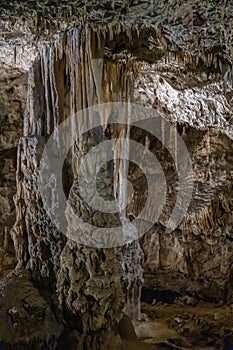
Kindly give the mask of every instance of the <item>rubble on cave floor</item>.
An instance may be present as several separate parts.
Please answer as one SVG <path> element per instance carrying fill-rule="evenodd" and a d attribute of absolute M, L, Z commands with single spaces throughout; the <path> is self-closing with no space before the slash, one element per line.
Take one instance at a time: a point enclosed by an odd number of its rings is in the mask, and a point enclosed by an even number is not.
<path fill-rule="evenodd" d="M 232 325 L 233 313 L 232 305 L 223 305 L 205 302 L 198 300 L 196 306 L 187 305 L 187 298 L 179 297 L 172 304 L 164 303 L 161 301 L 156 302 L 156 300 L 149 304 L 143 302 L 141 306 L 142 310 L 141 320 L 133 323 L 138 339 L 125 341 L 125 350 L 136 349 L 174 349 L 187 350 L 191 349 L 200 350 L 216 350 L 214 349 L 230 350 L 233 346 L 233 329 Z M 133 342 L 135 347 L 133 348 Z"/>

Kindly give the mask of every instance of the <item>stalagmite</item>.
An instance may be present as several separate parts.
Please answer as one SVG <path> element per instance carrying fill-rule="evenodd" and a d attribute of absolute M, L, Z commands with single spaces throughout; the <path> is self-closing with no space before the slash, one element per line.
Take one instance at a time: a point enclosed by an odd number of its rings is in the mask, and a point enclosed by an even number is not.
<path fill-rule="evenodd" d="M 70 190 L 68 202 L 72 210 L 76 210 L 78 206 L 72 208 L 73 202 L 81 200 L 77 195 L 77 176 L 83 154 L 97 142 L 93 130 L 89 131 L 89 137 L 81 132 L 83 127 L 75 117 L 78 112 L 88 107 L 98 104 L 116 102 L 132 102 L 134 77 L 139 68 L 129 59 L 119 59 L 113 62 L 104 58 L 104 43 L 107 36 L 112 40 L 115 34 L 124 30 L 128 37 L 131 38 L 131 30 L 118 25 L 92 30 L 88 27 L 79 27 L 68 30 L 52 44 L 45 44 L 40 47 L 40 77 L 43 87 L 45 110 L 45 117 L 37 120 L 37 112 L 34 108 L 35 101 L 29 96 L 28 102 L 27 133 L 24 134 L 29 138 L 23 141 L 29 160 L 22 180 L 18 179 L 18 192 L 21 191 L 21 197 L 28 196 L 27 204 L 34 201 L 33 196 L 41 203 L 37 206 L 31 205 L 25 225 L 30 227 L 28 236 L 29 248 L 29 267 L 43 278 L 50 278 L 52 273 L 56 273 L 59 300 L 69 308 L 71 312 L 83 312 L 90 309 L 87 317 L 83 317 L 83 328 L 90 332 L 101 331 L 104 337 L 109 324 L 115 324 L 120 317 L 122 310 L 122 298 L 125 305 L 124 310 L 130 317 L 138 319 L 140 315 L 140 294 L 142 283 L 142 270 L 141 266 L 142 254 L 137 232 L 127 217 L 127 183 L 130 133 L 130 110 L 125 109 L 125 125 L 113 124 L 110 128 L 109 137 L 115 139 L 113 147 L 115 166 L 113 173 L 114 177 L 114 191 L 118 206 L 118 215 L 123 228 L 123 234 L 126 245 L 108 251 L 104 249 L 100 250 L 83 246 L 69 239 L 53 251 L 54 241 L 59 234 L 56 228 L 56 219 L 53 223 L 48 216 L 53 215 L 56 210 L 58 196 L 56 174 L 50 173 L 46 181 L 47 190 L 50 194 L 50 207 L 47 213 L 44 212 L 39 192 L 35 185 L 38 180 L 38 150 L 40 142 L 44 142 L 44 137 L 53 134 L 58 146 L 63 137 L 58 131 L 59 124 L 66 118 L 71 117 L 70 129 L 70 135 L 75 142 L 68 156 L 67 160 L 72 170 L 72 175 L 75 180 Z M 110 264 L 113 268 L 106 277 L 106 268 L 101 268 L 101 276 L 107 289 L 111 283 L 119 289 L 116 306 L 112 300 L 105 309 L 101 310 L 103 319 L 107 322 L 99 325 L 92 310 L 105 302 L 105 291 L 97 291 L 93 286 L 99 283 L 99 274 L 95 271 L 105 264 L 105 259 L 116 262 Z M 24 217 L 23 208 L 17 201 L 18 219 L 15 228 L 15 243 L 19 256 L 19 261 L 27 260 L 26 242 L 21 244 L 21 232 L 24 228 L 20 221 Z M 98 143 L 104 138 L 107 126 L 111 123 L 111 104 L 102 108 L 101 113 L 98 117 L 100 121 L 98 136 Z M 43 245 L 53 254 L 52 262 L 48 260 L 43 261 L 42 254 Z M 68 237 L 75 237 L 75 229 L 69 221 L 71 217 L 67 214 L 68 225 L 67 232 Z M 87 307 L 86 293 L 94 293 L 95 302 Z M 80 269 L 81 264 L 85 265 L 84 276 L 75 277 L 75 268 Z M 43 232 L 45 228 L 40 226 L 42 215 L 47 223 L 46 233 L 47 239 L 43 238 Z M 34 80 L 32 71 L 31 80 L 31 89 L 36 93 L 37 87 L 33 85 Z M 79 290 L 75 283 L 80 279 L 85 279 Z M 67 254 L 74 256 L 74 261 L 66 260 Z M 66 277 L 70 283 L 68 289 L 64 287 Z M 31 187 L 31 196 L 26 188 L 28 182 Z M 87 164 L 87 173 L 94 167 Z M 89 212 L 91 221 L 96 213 Z M 76 292 L 79 296 L 75 300 L 71 299 Z M 87 112 L 86 121 L 93 116 Z M 36 260 L 35 255 L 39 253 L 42 257 Z M 42 139 L 37 138 L 39 128 Z M 81 208 L 86 212 L 85 204 L 81 204 Z M 120 294 L 123 288 L 126 295 Z M 32 140 L 32 134 L 37 136 Z M 122 276 L 122 285 L 119 284 Z M 124 146 L 121 139 L 124 138 Z M 19 164 L 23 163 L 20 158 Z"/>
<path fill-rule="evenodd" d="M 154 339 L 134 339 L 120 339 L 121 334 L 118 327 L 125 318 L 140 319 L 140 293 L 143 284 L 143 300 L 153 287 L 157 296 L 160 288 L 166 291 L 162 299 L 170 298 L 174 308 L 180 303 L 181 313 L 170 321 L 170 326 L 180 333 L 191 324 L 190 345 L 181 339 L 175 339 L 174 343 L 196 349 L 199 345 L 224 344 L 223 339 L 212 339 L 212 327 L 198 319 L 199 306 L 190 318 L 183 312 L 187 300 L 194 304 L 213 298 L 213 308 L 228 295 L 232 303 L 232 198 L 228 198 L 232 187 L 232 87 L 229 83 L 232 78 L 231 8 L 226 0 L 222 7 L 207 1 L 166 1 L 126 1 L 101 2 L 95 1 L 74 2 L 47 0 L 45 4 L 40 1 L 32 1 L 25 13 L 21 4 L 7 8 L 7 1 L 3 1 L 3 23 L 0 47 L 2 64 L 1 90 L 5 90 L 1 96 L 2 139 L 4 150 L 0 149 L 1 193 L 0 216 L 10 211 L 11 216 L 6 215 L 7 229 L 2 230 L 3 247 L 7 248 L 9 231 L 13 241 L 17 263 L 14 279 L 21 280 L 21 275 L 27 274 L 23 288 L 8 288 L 16 296 L 15 291 L 25 289 L 21 295 L 21 305 L 15 299 L 10 307 L 0 308 L 5 330 L 9 331 L 10 348 L 73 348 L 91 350 L 118 350 L 128 346 L 146 348 L 172 345 L 159 343 L 152 346 Z M 118 114 L 114 102 L 135 102 L 143 106 L 142 117 L 151 117 L 147 130 L 134 125 L 129 105 Z M 185 208 L 182 223 L 171 233 L 167 233 L 166 224 L 174 208 Z M 16 334 L 23 320 L 36 326 L 39 315 L 38 331 L 29 336 L 33 343 L 19 344 L 21 340 L 28 342 L 27 329 L 22 323 L 22 330 L 26 329 L 26 333 Z M 230 330 L 223 324 L 218 330 L 215 323 L 214 337 L 225 337 Z M 146 324 L 134 322 L 139 331 L 150 331 L 152 321 L 145 318 Z M 161 206 L 163 194 L 166 202 L 159 218 L 153 216 L 153 210 Z M 151 231 L 139 239 L 140 227 L 151 223 Z M 37 288 L 48 300 L 40 310 L 40 295 L 32 295 Z M 24 134 L 21 129 L 21 118 L 25 103 L 26 88 L 28 89 L 27 104 L 24 115 Z M 58 321 L 46 322 L 49 309 L 53 311 Z M 142 153 L 134 151 L 131 140 L 142 145 Z M 15 149 L 19 137 L 16 181 L 14 185 L 16 156 Z M 115 212 L 104 211 L 108 202 L 117 208 Z M 184 142 L 182 148 L 177 132 L 183 128 Z M 11 200 L 16 187 L 15 212 Z M 193 180 L 195 186 L 192 194 L 188 187 Z M 27 284 L 32 281 L 36 288 L 27 289 Z M 97 147 L 106 142 L 106 151 Z M 228 317 L 231 310 L 223 305 Z M 41 331 L 41 323 L 45 324 L 45 333 Z M 8 148 L 12 155 L 5 159 Z M 61 167 L 56 167 L 63 154 Z M 113 157 L 107 163 L 105 155 Z M 28 75 L 28 86 L 23 77 Z M 119 245 L 117 237 L 118 231 L 121 240 Z M 144 261 L 140 243 L 145 254 Z M 167 309 L 158 305 L 160 311 Z M 171 224 L 176 217 L 171 215 Z M 58 329 L 53 336 L 53 327 Z M 143 281 L 142 265 L 145 269 Z"/>
<path fill-rule="evenodd" d="M 126 110 L 125 112 L 126 126 L 126 131 L 124 131 L 124 138 L 125 142 L 123 147 L 121 142 L 117 142 L 115 151 L 120 158 L 120 162 L 119 167 L 114 170 L 118 173 L 115 176 L 116 181 L 115 186 L 115 195 L 118 202 L 119 209 L 122 226 L 127 228 L 127 232 L 123 231 L 124 239 L 130 238 L 131 243 L 126 243 L 125 247 L 115 249 L 119 257 L 123 271 L 123 279 L 126 292 L 126 299 L 125 312 L 131 317 L 135 319 L 140 319 L 140 304 L 141 288 L 143 281 L 141 264 L 142 256 L 142 251 L 137 236 L 136 228 L 132 225 L 127 217 L 127 185 L 129 150 L 130 128 L 130 111 Z"/>

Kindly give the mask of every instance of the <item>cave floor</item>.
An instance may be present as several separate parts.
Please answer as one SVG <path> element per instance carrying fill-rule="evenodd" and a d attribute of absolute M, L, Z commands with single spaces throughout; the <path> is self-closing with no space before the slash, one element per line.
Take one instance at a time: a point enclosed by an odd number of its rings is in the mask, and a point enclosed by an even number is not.
<path fill-rule="evenodd" d="M 133 323 L 138 339 L 124 341 L 124 350 L 142 350 L 146 349 L 151 350 L 179 349 L 212 350 L 216 349 L 233 350 L 233 309 L 226 305 L 222 306 L 199 301 L 198 305 L 194 306 L 175 304 L 163 304 L 159 303 L 155 305 L 144 303 L 141 306 L 142 313 L 141 320 Z"/>

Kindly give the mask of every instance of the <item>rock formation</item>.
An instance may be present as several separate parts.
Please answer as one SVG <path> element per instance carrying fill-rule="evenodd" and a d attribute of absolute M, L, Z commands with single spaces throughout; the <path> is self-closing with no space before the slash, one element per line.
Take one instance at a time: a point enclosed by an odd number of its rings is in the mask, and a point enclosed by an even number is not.
<path fill-rule="evenodd" d="M 88 2 L 56 1 L 32 1 L 28 4 L 1 2 L 0 73 L 1 134 L 0 139 L 0 212 L 1 216 L 0 229 L 1 315 L 0 344 L 5 349 L 129 349 L 131 345 L 122 338 L 122 323 L 125 318 L 140 319 L 140 305 L 141 291 L 172 291 L 183 302 L 194 307 L 199 301 L 231 305 L 233 300 L 232 265 L 233 249 L 232 208 L 233 140 L 232 119 L 232 36 L 233 8 L 230 2 L 198 1 L 101 1 Z M 129 108 L 133 103 L 141 106 L 157 128 L 158 138 L 143 127 L 132 122 Z M 143 145 L 143 157 L 146 161 L 136 164 L 133 159 L 130 139 Z M 174 229 L 168 230 L 173 213 L 181 213 L 187 202 L 189 207 Z M 170 324 L 181 334 L 185 334 L 183 316 Z M 105 213 L 103 201 L 116 202 L 118 211 Z M 105 158 L 107 151 L 96 148 L 102 142 L 107 143 L 111 161 Z M 149 152 L 155 156 L 160 165 L 155 170 L 150 162 Z M 156 207 L 159 214 L 158 220 L 153 221 L 152 211 Z M 123 240 L 111 235 L 115 227 L 120 227 L 118 234 Z M 144 216 L 139 216 L 147 204 L 150 208 Z M 141 235 L 140 228 L 148 226 L 147 234 Z M 213 339 L 225 335 L 209 332 Z M 27 321 L 31 324 L 30 332 L 25 330 Z M 233 333 L 228 329 L 226 344 Z M 93 193 L 99 194 L 94 204 Z M 23 289 L 16 297 L 14 290 Z M 182 151 L 181 141 L 188 153 Z M 173 346 L 169 342 L 159 346 Z M 187 171 L 191 163 L 193 172 Z M 190 204 L 188 198 L 192 189 Z M 125 183 L 127 177 L 131 185 Z"/>

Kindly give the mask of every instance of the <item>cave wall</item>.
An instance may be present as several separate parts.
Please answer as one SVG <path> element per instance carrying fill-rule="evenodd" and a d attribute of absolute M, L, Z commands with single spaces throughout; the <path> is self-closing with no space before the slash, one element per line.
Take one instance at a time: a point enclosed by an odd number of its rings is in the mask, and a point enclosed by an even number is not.
<path fill-rule="evenodd" d="M 137 100 L 145 105 L 158 109 L 169 120 L 173 123 L 184 140 L 192 160 L 192 164 L 194 172 L 194 186 L 192 198 L 188 211 L 180 225 L 171 233 L 165 232 L 166 218 L 178 192 L 172 190 L 177 184 L 177 171 L 173 161 L 164 152 L 161 145 L 151 143 L 151 149 L 157 152 L 167 178 L 168 193 L 167 198 L 167 205 L 157 225 L 141 239 L 144 253 L 144 269 L 145 283 L 159 289 L 174 290 L 182 294 L 188 293 L 197 296 L 203 300 L 212 301 L 229 300 L 232 295 L 231 279 L 232 273 L 232 141 L 230 132 L 231 127 L 232 89 L 230 85 L 226 88 L 219 74 L 202 71 L 195 71 L 192 65 L 184 65 L 172 59 L 171 63 L 163 61 L 152 67 L 145 65 L 137 82 L 136 93 Z"/>
<path fill-rule="evenodd" d="M 13 197 L 16 192 L 16 181 L 15 176 L 17 164 L 17 151 L 18 141 L 23 132 L 23 114 L 26 103 L 27 81 L 27 73 L 19 69 L 15 69 L 2 63 L 1 65 L 0 72 L 1 79 L 0 84 L 1 126 L 0 135 L 0 167 L 1 171 L 0 198 L 1 203 L 0 212 L 1 224 L 0 222 L 1 256 L 0 270 L 3 275 L 15 265 L 15 256 L 10 231 L 15 220 L 15 207 Z"/>
<path fill-rule="evenodd" d="M 187 2 L 184 7 L 179 1 L 167 2 L 152 3 L 142 2 L 132 5 L 120 1 L 114 5 L 105 2 L 101 5 L 91 3 L 78 9 L 78 24 L 88 21 L 102 24 L 91 30 L 84 30 L 88 25 L 68 30 L 64 23 L 69 22 L 70 27 L 77 23 L 77 17 L 69 16 L 76 8 L 69 9 L 64 3 L 56 8 L 63 13 L 63 22 L 54 20 L 55 6 L 43 7 L 26 22 L 24 16 L 34 8 L 32 3 L 23 15 L 19 5 L 3 10 L 3 47 L 0 51 L 0 59 L 13 66 L 12 75 L 18 78 L 1 83 L 4 125 L 1 134 L 1 150 L 2 178 L 7 180 L 2 187 L 2 225 L 1 246 L 6 248 L 11 235 L 14 242 L 17 270 L 19 276 L 24 266 L 30 271 L 30 277 L 39 289 L 44 288 L 57 295 L 48 307 L 58 308 L 62 316 L 60 320 L 67 332 L 71 330 L 68 319 L 75 325 L 74 338 L 81 345 L 101 347 L 103 343 L 110 349 L 114 338 L 116 347 L 121 345 L 115 328 L 120 320 L 126 300 L 122 289 L 130 285 L 127 279 L 122 283 L 122 256 L 126 258 L 125 251 L 98 250 L 84 247 L 63 236 L 51 221 L 44 209 L 38 185 L 39 179 L 38 168 L 43 147 L 52 131 L 58 136 L 58 125 L 70 115 L 94 103 L 128 100 L 134 101 L 159 113 L 163 118 L 173 123 L 186 143 L 194 165 L 194 194 L 190 207 L 180 226 L 172 233 L 165 232 L 165 226 L 179 190 L 174 162 L 156 140 L 149 140 L 146 145 L 158 156 L 168 182 L 168 192 L 166 206 L 160 220 L 141 240 L 145 285 L 163 289 L 171 289 L 181 293 L 190 293 L 208 301 L 230 300 L 232 292 L 232 163 L 232 126 L 231 16 L 232 10 L 229 2 L 222 6 L 213 2 Z M 139 170 L 133 167 L 128 177 L 135 182 L 135 197 L 128 209 L 129 216 L 137 215 L 145 199 L 146 185 Z M 77 173 L 79 156 L 74 147 L 66 160 L 67 174 L 73 179 Z M 20 70 L 28 68 L 34 62 L 29 72 L 27 106 L 24 117 L 24 136 L 22 132 L 22 117 L 26 99 L 26 83 Z M 69 180 L 67 195 L 71 204 L 78 203 L 75 191 L 76 184 Z M 99 69 L 92 59 L 96 60 L 105 71 L 100 89 Z M 146 143 L 145 135 L 135 131 L 135 139 Z M 34 50 L 35 40 L 40 35 L 39 52 Z M 15 183 L 16 161 L 16 148 L 18 142 L 18 164 Z M 16 213 L 13 206 L 13 195 L 16 191 Z M 55 337 L 59 338 L 63 329 L 58 327 Z M 21 44 L 16 40 L 11 43 L 11 36 L 22 39 Z M 66 29 L 66 34 L 56 37 L 57 32 Z M 143 22 L 128 24 L 144 16 Z M 109 293 L 113 288 L 117 291 L 115 298 Z M 71 221 L 69 235 L 75 234 Z M 12 16 L 17 14 L 16 21 L 12 23 Z M 117 135 L 125 131 L 114 130 Z M 113 17 L 118 19 L 109 25 Z M 132 260 L 132 249 L 128 257 Z M 133 248 L 140 249 L 137 243 Z M 84 138 L 82 146 L 88 141 Z M 11 68 L 3 69 L 10 72 Z M 139 268 L 137 279 L 141 272 Z"/>

